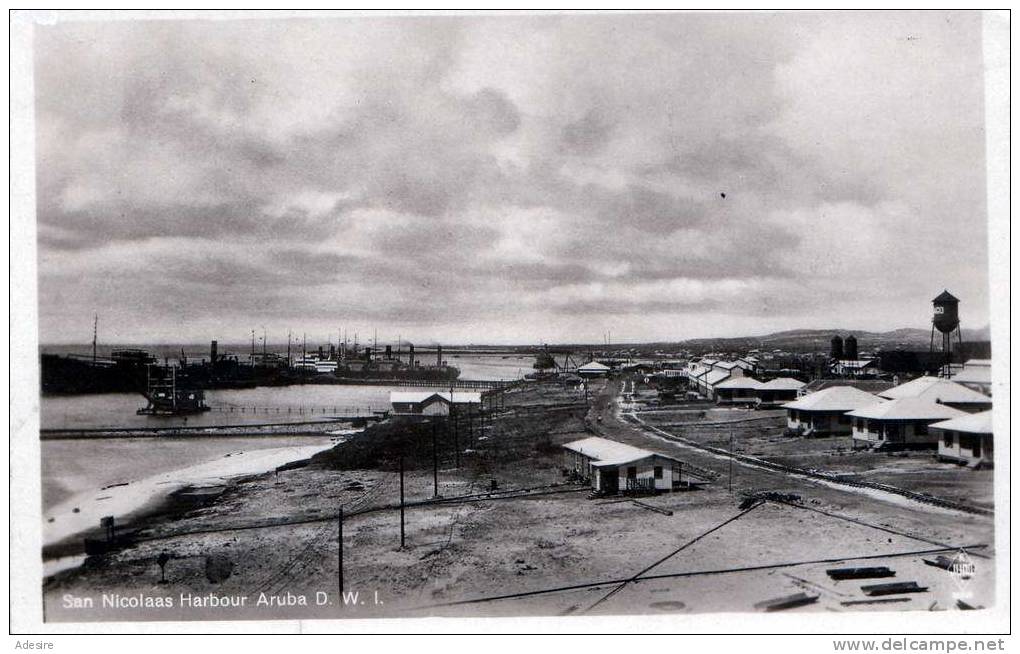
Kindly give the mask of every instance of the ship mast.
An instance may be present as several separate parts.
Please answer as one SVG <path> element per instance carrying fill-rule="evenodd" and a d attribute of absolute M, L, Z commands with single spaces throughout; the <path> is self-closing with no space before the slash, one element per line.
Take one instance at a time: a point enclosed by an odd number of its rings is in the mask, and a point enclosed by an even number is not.
<path fill-rule="evenodd" d="M 94 316 L 94 326 L 92 346 L 92 361 L 94 367 L 97 360 L 97 340 L 98 318 L 97 312 Z"/>

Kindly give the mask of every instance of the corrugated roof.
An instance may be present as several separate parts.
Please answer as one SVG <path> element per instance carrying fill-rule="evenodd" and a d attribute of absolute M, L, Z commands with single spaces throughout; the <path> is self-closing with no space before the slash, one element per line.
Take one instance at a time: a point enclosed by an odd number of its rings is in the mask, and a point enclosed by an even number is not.
<path fill-rule="evenodd" d="M 975 414 L 971 414 L 934 423 L 930 427 L 938 429 L 980 434 L 993 434 L 992 413 L 992 409 Z"/>
<path fill-rule="evenodd" d="M 810 411 L 839 411 L 846 412 L 883 401 L 875 395 L 850 386 L 834 386 L 807 395 L 782 406 L 787 409 Z"/>
<path fill-rule="evenodd" d="M 714 387 L 717 389 L 757 389 L 762 387 L 763 383 L 755 379 L 748 377 L 735 377 L 719 383 Z"/>
<path fill-rule="evenodd" d="M 810 382 L 800 390 L 805 394 L 822 390 L 836 386 L 850 386 L 872 394 L 877 394 L 894 386 L 893 382 L 878 380 L 840 379 L 817 379 Z"/>
<path fill-rule="evenodd" d="M 671 457 L 600 437 L 592 437 L 572 442 L 562 445 L 566 449 L 577 452 L 592 459 L 595 466 L 618 466 L 655 455 L 674 461 L 680 461 Z"/>
<path fill-rule="evenodd" d="M 730 377 L 730 373 L 722 370 L 713 370 L 706 373 L 705 380 L 706 384 L 713 386 L 718 383 Z"/>
<path fill-rule="evenodd" d="M 719 360 L 713 359 L 705 358 L 700 360 L 700 364 L 707 366 L 712 366 L 719 362 L 717 361 Z"/>
<path fill-rule="evenodd" d="M 720 361 L 716 363 L 716 367 L 727 370 L 732 370 L 740 365 L 736 362 L 730 361 Z"/>
<path fill-rule="evenodd" d="M 923 376 L 878 394 L 886 399 L 919 398 L 934 402 L 938 400 L 944 403 L 963 404 L 981 404 L 990 403 L 991 399 L 980 393 L 953 381 L 929 376 Z"/>
<path fill-rule="evenodd" d="M 602 372 L 609 371 L 610 367 L 595 361 L 592 361 L 578 368 L 579 372 L 583 371 L 588 372 Z"/>
<path fill-rule="evenodd" d="M 932 420 L 953 418 L 969 415 L 964 412 L 954 408 L 916 397 L 909 397 L 882 402 L 882 401 L 847 412 L 849 416 L 872 419 L 885 420 Z"/>
<path fill-rule="evenodd" d="M 768 390 L 797 390 L 805 386 L 805 383 L 792 378 L 780 377 L 771 380 L 763 385 L 761 388 Z"/>

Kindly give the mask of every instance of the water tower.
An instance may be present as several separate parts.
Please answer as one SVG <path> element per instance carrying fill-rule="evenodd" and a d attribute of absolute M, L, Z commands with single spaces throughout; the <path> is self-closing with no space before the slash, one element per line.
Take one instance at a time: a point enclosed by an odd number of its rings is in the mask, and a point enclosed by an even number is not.
<path fill-rule="evenodd" d="M 959 300 L 945 290 L 933 300 L 933 313 L 930 351 L 933 355 L 937 352 L 941 353 L 941 358 L 943 362 L 940 367 L 940 376 L 947 377 L 951 375 L 952 352 L 953 348 L 952 337 L 955 332 L 957 339 L 957 343 L 962 346 L 962 339 L 958 309 Z M 941 351 L 936 347 L 935 334 L 936 329 L 942 336 Z"/>

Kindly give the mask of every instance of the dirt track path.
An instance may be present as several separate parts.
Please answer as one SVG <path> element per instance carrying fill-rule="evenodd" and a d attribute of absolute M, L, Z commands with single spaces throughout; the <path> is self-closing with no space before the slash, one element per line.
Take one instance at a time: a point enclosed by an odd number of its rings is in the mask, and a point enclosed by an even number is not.
<path fill-rule="evenodd" d="M 722 456 L 669 440 L 623 420 L 620 416 L 618 401 L 623 381 L 609 380 L 595 395 L 588 415 L 589 425 L 605 437 L 674 456 L 697 467 L 719 474 L 712 483 L 718 487 L 731 487 L 735 497 L 743 492 L 764 490 L 798 494 L 811 504 L 850 515 L 858 519 L 920 535 L 934 541 L 951 543 L 984 542 L 993 545 L 993 519 L 988 516 L 976 516 L 948 510 L 899 497 L 847 487 L 842 487 L 748 464 Z"/>

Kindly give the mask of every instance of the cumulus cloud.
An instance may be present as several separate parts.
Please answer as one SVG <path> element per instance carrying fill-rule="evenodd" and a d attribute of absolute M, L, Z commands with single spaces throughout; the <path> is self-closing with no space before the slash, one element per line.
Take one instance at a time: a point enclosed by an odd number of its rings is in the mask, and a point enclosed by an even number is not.
<path fill-rule="evenodd" d="M 609 328 L 622 339 L 669 339 L 800 326 L 923 327 L 929 298 L 946 286 L 962 297 L 975 325 L 987 320 L 980 18 L 968 13 L 890 13 L 821 15 L 640 15 L 450 16 L 212 21 L 65 22 L 36 28 L 36 117 L 41 336 L 44 341 L 81 340 L 67 325 L 88 324 L 93 310 L 111 318 L 111 340 L 241 338 L 252 325 L 333 333 L 338 323 L 424 339 L 527 342 L 596 339 Z"/>

